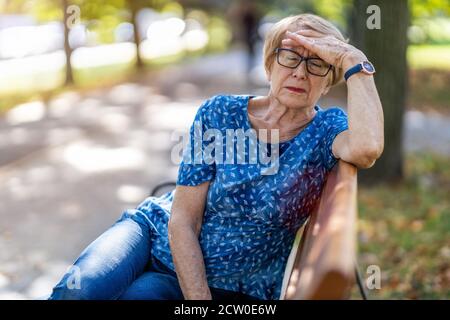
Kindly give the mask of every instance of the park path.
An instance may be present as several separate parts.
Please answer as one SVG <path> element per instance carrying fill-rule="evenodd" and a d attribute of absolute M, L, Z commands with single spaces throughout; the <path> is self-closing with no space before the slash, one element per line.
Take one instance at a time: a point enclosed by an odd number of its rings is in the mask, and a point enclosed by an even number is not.
<path fill-rule="evenodd" d="M 268 91 L 260 70 L 255 72 L 255 85 L 249 85 L 243 77 L 245 56 L 242 51 L 235 50 L 225 54 L 212 56 L 144 75 L 137 81 L 126 82 L 110 87 L 82 93 L 65 92 L 47 101 L 17 107 L 0 119 L 0 257 L 0 299 L 36 299 L 44 297 L 84 247 L 115 221 L 125 209 L 134 207 L 148 195 L 150 189 L 158 183 L 176 179 L 177 164 L 171 157 L 171 149 L 177 142 L 170 139 L 174 133 L 186 131 L 200 103 L 209 96 L 221 93 L 246 94 L 263 94 Z M 410 111 L 405 114 L 404 143 L 406 151 L 430 151 L 450 156 L 450 118 Z M 322 102 L 322 106 L 343 105 L 345 91 L 342 87 L 330 93 Z"/>

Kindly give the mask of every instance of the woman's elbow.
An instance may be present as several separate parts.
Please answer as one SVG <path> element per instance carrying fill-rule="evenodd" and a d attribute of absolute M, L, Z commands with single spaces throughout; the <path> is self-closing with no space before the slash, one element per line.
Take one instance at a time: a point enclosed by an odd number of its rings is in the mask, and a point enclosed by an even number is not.
<path fill-rule="evenodd" d="M 364 158 L 366 159 L 362 159 L 356 162 L 356 164 L 355 164 L 358 169 L 368 169 L 372 167 L 375 164 L 376 160 L 377 159 L 369 158 Z"/>
<path fill-rule="evenodd" d="M 374 165 L 376 161 L 381 155 L 383 151 L 383 145 L 378 146 L 361 148 L 360 148 L 356 151 L 351 153 L 354 155 L 352 163 L 358 168 L 361 169 L 366 169 L 370 168 Z"/>

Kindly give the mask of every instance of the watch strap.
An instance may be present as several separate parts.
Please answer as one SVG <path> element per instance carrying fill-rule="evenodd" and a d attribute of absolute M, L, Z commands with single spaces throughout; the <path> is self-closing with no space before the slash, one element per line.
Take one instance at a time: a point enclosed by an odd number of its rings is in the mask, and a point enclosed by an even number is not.
<path fill-rule="evenodd" d="M 352 67 L 345 72 L 344 77 L 345 81 L 347 81 L 349 77 L 356 73 L 360 72 L 362 69 L 362 65 L 363 64 L 359 63 L 358 64 Z"/>

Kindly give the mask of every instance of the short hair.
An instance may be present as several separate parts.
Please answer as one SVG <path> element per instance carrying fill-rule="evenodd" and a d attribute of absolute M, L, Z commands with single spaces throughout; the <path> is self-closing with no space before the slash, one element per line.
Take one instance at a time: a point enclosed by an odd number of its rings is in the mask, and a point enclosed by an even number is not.
<path fill-rule="evenodd" d="M 313 30 L 322 34 L 332 36 L 344 42 L 349 42 L 344 37 L 337 27 L 325 19 L 313 14 L 298 14 L 300 15 L 291 16 L 284 18 L 276 23 L 270 28 L 265 37 L 263 54 L 264 60 L 264 67 L 267 75 L 271 70 L 275 57 L 275 49 L 281 46 L 281 42 L 285 37 L 286 30 L 287 31 L 295 32 L 301 30 L 299 29 Z M 332 78 L 329 84 L 331 86 L 338 84 L 343 79 L 343 69 L 335 67 L 332 70 Z"/>

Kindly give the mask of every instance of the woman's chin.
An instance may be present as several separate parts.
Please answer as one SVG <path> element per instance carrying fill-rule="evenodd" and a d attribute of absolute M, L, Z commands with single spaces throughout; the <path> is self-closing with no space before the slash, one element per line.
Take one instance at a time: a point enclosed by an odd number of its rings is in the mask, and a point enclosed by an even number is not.
<path fill-rule="evenodd" d="M 307 100 L 304 94 L 287 94 L 287 95 L 283 95 L 279 100 L 281 103 L 287 107 L 294 108 L 299 108 L 303 107 L 307 105 Z"/>

